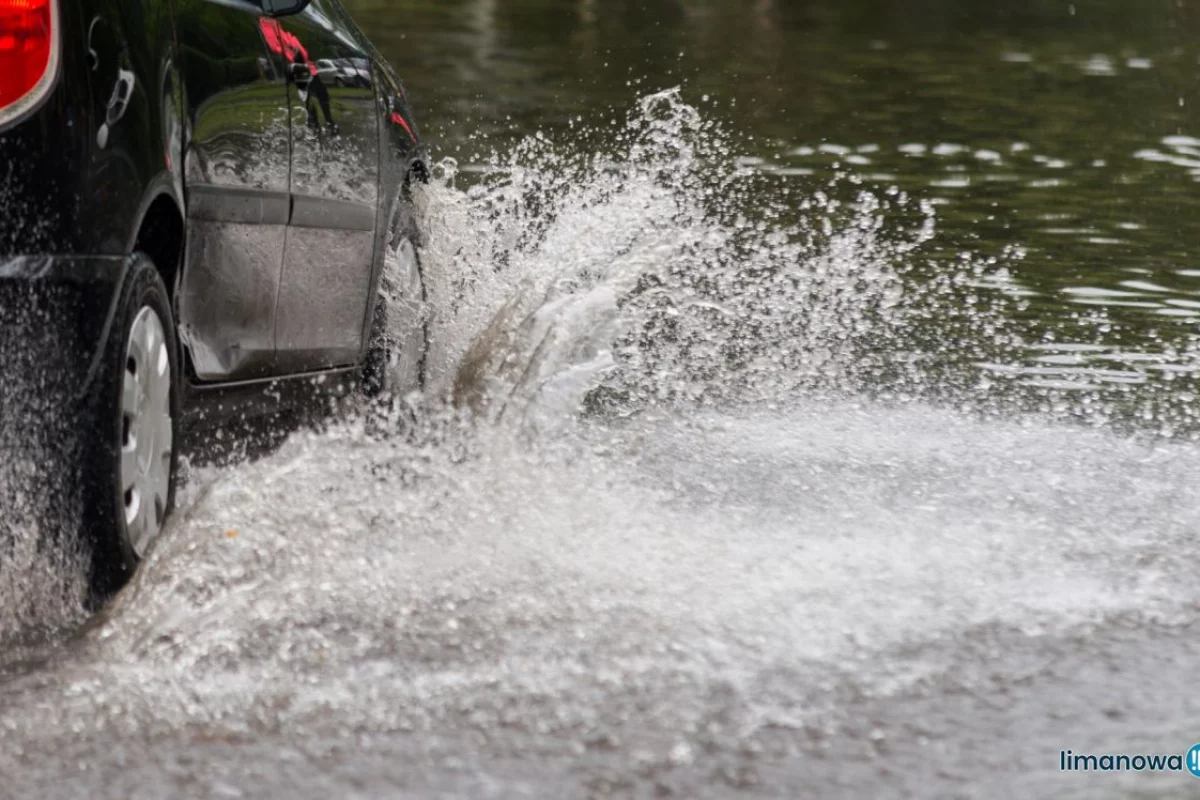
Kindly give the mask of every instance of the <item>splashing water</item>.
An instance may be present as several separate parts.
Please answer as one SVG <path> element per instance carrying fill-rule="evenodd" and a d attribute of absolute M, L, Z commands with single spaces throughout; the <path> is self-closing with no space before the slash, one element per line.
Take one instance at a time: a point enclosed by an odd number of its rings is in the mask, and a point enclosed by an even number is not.
<path fill-rule="evenodd" d="M 1197 557 L 1199 455 L 1185 444 L 1137 441 L 1027 417 L 988 419 L 947 409 L 981 397 L 975 363 L 1019 344 L 1001 304 L 978 301 L 984 283 L 1003 281 L 1003 263 L 967 257 L 951 273 L 929 277 L 916 259 L 935 233 L 932 209 L 897 192 L 877 197 L 848 182 L 811 197 L 791 197 L 767 176 L 739 168 L 731 140 L 672 91 L 644 98 L 627 121 L 580 137 L 605 140 L 584 154 L 533 136 L 470 181 L 448 160 L 418 198 L 431 339 L 428 397 L 415 416 L 382 404 L 290 439 L 274 454 L 226 472 L 197 471 L 170 526 L 131 583 L 50 668 L 0 684 L 0 728 L 22 753 L 0 749 L 0 773 L 66 792 L 90 787 L 325 791 L 402 786 L 416 793 L 568 795 L 661 789 L 699 797 L 761 783 L 772 767 L 853 719 L 857 703 L 898 698 L 948 677 L 967 689 L 1026 681 L 1030 648 L 1084 634 L 1099 642 L 1121 625 L 1177 626 L 1200 599 L 1187 566 Z M 112 758 L 113 743 L 134 742 L 154 759 Z"/>
<path fill-rule="evenodd" d="M 882 200 L 862 190 L 847 204 L 820 193 L 797 204 L 761 174 L 739 169 L 729 138 L 671 91 L 649 96 L 600 150 L 582 155 L 558 151 L 542 136 L 531 137 L 505 156 L 492 155 L 484 179 L 463 193 L 452 188 L 458 169 L 451 160 L 440 165 L 438 182 L 422 199 L 428 242 L 425 267 L 435 318 L 431 360 L 440 390 L 451 385 L 458 399 L 489 404 L 497 416 L 548 406 L 573 413 L 589 391 L 593 406 L 627 413 L 651 405 L 781 403 L 803 390 L 860 390 L 871 382 L 913 380 L 910 331 L 917 316 L 934 319 L 923 304 L 907 297 L 901 278 L 910 255 L 935 234 L 932 208 L 895 191 Z M 886 211 L 917 218 L 915 230 L 883 232 Z"/>
<path fill-rule="evenodd" d="M 75 366 L 66 362 L 76 349 L 58 335 L 55 323 L 66 314 L 56 296 L 34 297 L 10 286 L 0 290 L 0 363 L 8 367 L 8 378 L 0 389 L 0 647 L 23 634 L 35 634 L 76 624 L 82 619 L 83 584 L 87 562 L 75 538 L 67 534 L 82 516 L 76 495 L 79 454 L 71 422 L 57 411 L 72 404 L 72 390 L 65 378 Z M 44 420 L 43 424 L 30 428 L 30 419 Z"/>

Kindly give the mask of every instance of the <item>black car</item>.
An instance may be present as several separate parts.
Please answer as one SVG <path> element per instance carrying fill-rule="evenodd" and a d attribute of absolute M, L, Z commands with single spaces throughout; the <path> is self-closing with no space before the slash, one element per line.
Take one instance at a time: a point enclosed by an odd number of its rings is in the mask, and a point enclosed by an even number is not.
<path fill-rule="evenodd" d="M 293 387 L 352 383 L 369 393 L 419 386 L 424 355 L 423 291 L 409 187 L 425 174 L 425 152 L 401 82 L 336 0 L 0 0 L 0 415 L 7 415 L 9 446 L 23 430 L 47 449 L 64 454 L 89 546 L 97 590 L 110 592 L 125 580 L 164 524 L 173 504 L 181 432 L 222 414 L 257 413 L 289 402 Z M 325 80 L 319 62 L 356 65 L 356 81 Z M 58 440 L 38 415 L 51 414 L 68 421 Z"/>

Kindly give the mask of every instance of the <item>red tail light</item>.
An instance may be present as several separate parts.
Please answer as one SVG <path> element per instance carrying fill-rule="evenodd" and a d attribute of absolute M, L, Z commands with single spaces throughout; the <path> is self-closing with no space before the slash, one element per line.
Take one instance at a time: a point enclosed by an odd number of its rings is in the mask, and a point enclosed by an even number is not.
<path fill-rule="evenodd" d="M 0 124 L 4 124 L 27 110 L 47 93 L 55 78 L 59 53 L 56 0 L 0 0 Z"/>

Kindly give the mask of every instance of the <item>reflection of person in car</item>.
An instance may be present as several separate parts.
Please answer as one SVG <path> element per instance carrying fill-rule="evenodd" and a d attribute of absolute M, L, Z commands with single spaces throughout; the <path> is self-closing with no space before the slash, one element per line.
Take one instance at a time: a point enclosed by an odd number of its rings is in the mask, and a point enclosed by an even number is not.
<path fill-rule="evenodd" d="M 259 24 L 267 46 L 274 53 L 284 56 L 290 63 L 291 75 L 308 112 L 308 125 L 315 130 L 319 130 L 320 124 L 316 108 L 312 102 L 315 97 L 331 135 L 338 136 L 339 128 L 333 117 L 328 89 L 319 74 L 316 66 L 309 58 L 307 50 L 295 35 L 283 29 L 278 20 L 262 19 Z"/>
<path fill-rule="evenodd" d="M 316 107 L 312 101 L 315 97 L 331 134 L 336 136 L 339 132 L 338 126 L 332 115 L 329 93 L 324 81 L 310 63 L 298 51 L 293 54 L 293 67 L 296 72 L 307 71 L 308 78 L 307 95 L 305 101 L 308 114 L 308 125 L 314 129 L 319 129 L 319 121 Z"/>

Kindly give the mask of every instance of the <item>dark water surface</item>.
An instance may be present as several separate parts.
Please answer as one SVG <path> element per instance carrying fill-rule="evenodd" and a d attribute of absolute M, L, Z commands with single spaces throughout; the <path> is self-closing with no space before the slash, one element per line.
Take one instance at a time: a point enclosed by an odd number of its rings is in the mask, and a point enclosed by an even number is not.
<path fill-rule="evenodd" d="M 437 149 L 468 167 L 518 138 L 540 131 L 556 141 L 591 142 L 618 128 L 634 96 L 674 85 L 730 133 L 741 165 L 776 177 L 796 199 L 809 197 L 839 176 L 835 196 L 858 184 L 881 195 L 895 186 L 935 206 L 938 233 L 911 266 L 910 286 L 975 265 L 979 292 L 964 297 L 1002 318 L 1004 336 L 988 333 L 967 359 L 983 369 L 979 378 L 1033 388 L 1024 403 L 1088 416 L 1121 417 L 1169 434 L 1193 431 L 1200 313 L 1200 82 L 1200 7 L 1184 0 L 1017 0 L 1005 3 L 883 0 L 574 2 L 494 0 L 387 3 L 354 0 L 355 13 L 405 77 Z M 969 348 L 949 342 L 949 357 L 962 360 Z"/>

